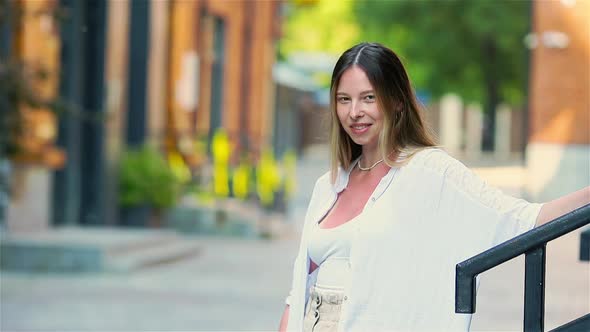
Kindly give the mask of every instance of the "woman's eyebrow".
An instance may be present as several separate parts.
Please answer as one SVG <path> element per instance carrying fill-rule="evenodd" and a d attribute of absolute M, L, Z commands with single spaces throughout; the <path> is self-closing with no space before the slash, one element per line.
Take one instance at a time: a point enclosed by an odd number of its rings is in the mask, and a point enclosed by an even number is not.
<path fill-rule="evenodd" d="M 374 92 L 373 90 L 364 90 L 366 91 L 362 91 L 358 94 L 361 95 L 367 94 L 371 93 L 375 93 Z M 348 95 L 348 93 L 339 91 L 339 92 L 336 93 L 336 95 Z"/>

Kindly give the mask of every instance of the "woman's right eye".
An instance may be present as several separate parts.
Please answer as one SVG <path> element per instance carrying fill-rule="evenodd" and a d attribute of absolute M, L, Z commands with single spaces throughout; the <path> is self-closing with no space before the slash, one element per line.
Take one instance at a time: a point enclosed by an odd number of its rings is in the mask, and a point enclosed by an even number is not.
<path fill-rule="evenodd" d="M 340 103 L 345 103 L 349 101 L 349 98 L 348 97 L 340 96 L 342 97 L 337 97 L 337 102 Z"/>

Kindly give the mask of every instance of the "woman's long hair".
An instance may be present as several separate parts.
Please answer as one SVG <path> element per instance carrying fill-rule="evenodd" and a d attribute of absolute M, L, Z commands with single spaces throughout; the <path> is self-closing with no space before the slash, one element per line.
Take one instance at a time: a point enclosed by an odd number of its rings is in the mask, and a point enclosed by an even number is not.
<path fill-rule="evenodd" d="M 375 92 L 379 110 L 383 112 L 383 124 L 379 139 L 378 148 L 385 163 L 391 167 L 403 165 L 419 150 L 436 145 L 434 136 L 423 120 L 423 116 L 404 66 L 398 56 L 391 50 L 381 44 L 364 42 L 354 46 L 343 53 L 336 63 L 331 79 L 330 102 L 331 124 L 330 128 L 331 158 L 331 180 L 335 182 L 338 166 L 348 169 L 353 161 L 361 155 L 362 148 L 351 139 L 340 123 L 336 109 L 336 94 L 342 74 L 351 67 L 356 66 L 364 71 Z"/>

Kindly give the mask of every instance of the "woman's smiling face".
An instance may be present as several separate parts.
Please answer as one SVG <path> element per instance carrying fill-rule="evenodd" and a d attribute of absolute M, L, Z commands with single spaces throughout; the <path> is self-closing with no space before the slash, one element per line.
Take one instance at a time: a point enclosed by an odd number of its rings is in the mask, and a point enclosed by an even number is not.
<path fill-rule="evenodd" d="M 340 79 L 336 93 L 336 111 L 341 125 L 354 142 L 362 146 L 364 152 L 367 149 L 376 151 L 378 144 L 383 121 L 383 114 L 378 106 L 375 91 L 363 70 L 357 66 L 352 66 L 343 73 Z"/>

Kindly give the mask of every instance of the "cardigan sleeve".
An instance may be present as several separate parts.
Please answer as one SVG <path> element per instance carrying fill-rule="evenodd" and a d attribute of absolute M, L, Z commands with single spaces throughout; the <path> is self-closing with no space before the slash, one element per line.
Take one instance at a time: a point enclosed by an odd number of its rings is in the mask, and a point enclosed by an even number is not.
<path fill-rule="evenodd" d="M 453 216 L 462 216 L 469 225 L 484 232 L 491 233 L 492 239 L 491 245 L 496 245 L 531 229 L 535 226 L 542 204 L 532 203 L 520 198 L 516 198 L 506 194 L 497 188 L 489 185 L 480 177 L 457 160 L 440 150 L 433 150 L 422 158 L 423 166 L 441 177 L 440 196 L 441 211 L 446 211 Z"/>
<path fill-rule="evenodd" d="M 297 256 L 296 257 L 293 266 L 293 275 L 291 288 L 285 302 L 287 305 L 291 305 L 293 296 L 295 296 L 295 292 L 300 291 L 297 288 L 298 275 L 301 267 L 306 265 L 305 259 L 307 259 L 307 252 L 304 236 L 307 225 L 312 217 L 314 211 L 319 203 L 321 196 L 325 193 L 325 189 L 330 188 L 329 179 L 329 172 L 323 175 L 316 181 L 306 213 Z M 308 271 L 304 271 L 306 274 Z"/>

